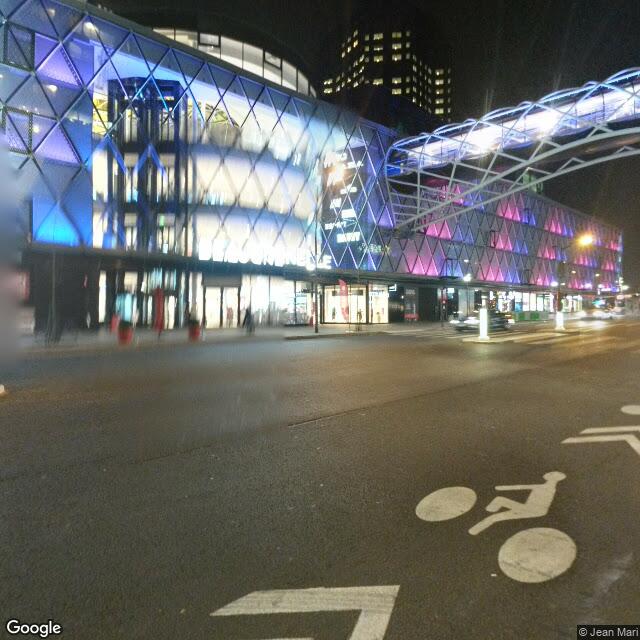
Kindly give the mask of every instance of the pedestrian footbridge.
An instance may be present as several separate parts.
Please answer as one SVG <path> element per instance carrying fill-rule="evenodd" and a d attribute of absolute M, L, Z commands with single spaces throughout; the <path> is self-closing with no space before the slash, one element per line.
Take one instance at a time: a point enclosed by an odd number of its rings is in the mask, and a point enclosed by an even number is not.
<path fill-rule="evenodd" d="M 602 82 L 590 82 L 579 88 L 556 91 L 534 102 L 525 102 L 516 107 L 495 110 L 476 120 L 442 126 L 433 132 L 399 140 L 389 148 L 386 158 L 386 181 L 395 216 L 396 228 L 408 232 L 426 228 L 430 224 L 456 216 L 466 210 L 481 209 L 491 203 L 560 176 L 607 161 L 640 154 L 640 67 L 619 72 Z"/>

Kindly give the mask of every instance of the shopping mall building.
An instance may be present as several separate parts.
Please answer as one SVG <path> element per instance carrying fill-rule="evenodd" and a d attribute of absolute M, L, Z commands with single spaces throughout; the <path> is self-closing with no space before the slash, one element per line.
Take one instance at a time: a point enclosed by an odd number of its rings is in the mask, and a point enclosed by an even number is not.
<path fill-rule="evenodd" d="M 459 308 L 469 311 L 484 293 L 497 305 L 527 315 L 552 310 L 554 286 L 563 279 L 567 305 L 575 307 L 597 290 L 616 290 L 621 272 L 621 231 L 529 191 L 412 234 L 398 234 L 385 183 L 385 154 L 396 133 L 315 98 L 307 80 L 288 61 L 235 40 L 225 55 L 224 39 L 205 39 L 203 46 L 190 46 L 74 0 L 0 0 L 1 27 L 0 68 L 1 127 L 24 195 L 19 210 L 23 243 L 21 258 L 24 304 L 35 310 L 36 328 L 45 329 L 52 315 L 67 326 L 100 326 L 114 315 L 150 326 L 160 314 L 167 328 L 183 325 L 188 314 L 197 315 L 209 328 L 237 324 L 249 305 L 260 323 L 303 324 L 313 320 L 315 285 L 319 291 L 319 321 L 328 323 L 359 322 L 376 323 L 436 319 Z M 571 239 L 587 231 L 595 236 L 594 246 L 570 251 Z"/>

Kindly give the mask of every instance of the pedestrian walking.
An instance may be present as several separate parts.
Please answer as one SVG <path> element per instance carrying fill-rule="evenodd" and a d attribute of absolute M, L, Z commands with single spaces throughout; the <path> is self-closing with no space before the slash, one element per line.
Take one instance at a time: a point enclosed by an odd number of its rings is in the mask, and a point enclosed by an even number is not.
<path fill-rule="evenodd" d="M 242 325 L 245 329 L 248 334 L 252 334 L 254 330 L 254 320 L 252 312 L 250 306 L 246 309 L 244 319 Z"/>

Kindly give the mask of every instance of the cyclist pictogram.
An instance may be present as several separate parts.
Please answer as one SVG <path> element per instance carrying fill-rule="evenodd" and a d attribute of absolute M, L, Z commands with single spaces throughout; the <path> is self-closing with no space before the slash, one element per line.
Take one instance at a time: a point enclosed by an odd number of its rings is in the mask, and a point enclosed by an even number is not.
<path fill-rule="evenodd" d="M 574 562 L 577 552 L 575 543 L 566 533 L 552 528 L 538 527 L 523 530 L 507 539 L 499 550 L 498 559 L 501 570 L 509 577 L 517 581 L 530 583 L 547 581 L 557 577 L 568 570 Z M 563 472 L 553 471 L 543 475 L 544 482 L 535 484 L 499 485 L 494 488 L 499 492 L 528 491 L 529 495 L 523 503 L 504 496 L 498 496 L 489 503 L 485 510 L 492 514 L 482 519 L 468 530 L 469 535 L 477 536 L 497 523 L 510 520 L 538 518 L 546 516 L 554 500 L 558 484 L 567 477 Z M 474 490 L 467 487 L 447 487 L 433 492 L 422 499 L 415 509 L 417 517 L 427 522 L 439 522 L 459 517 L 470 511 L 477 503 L 477 495 Z"/>

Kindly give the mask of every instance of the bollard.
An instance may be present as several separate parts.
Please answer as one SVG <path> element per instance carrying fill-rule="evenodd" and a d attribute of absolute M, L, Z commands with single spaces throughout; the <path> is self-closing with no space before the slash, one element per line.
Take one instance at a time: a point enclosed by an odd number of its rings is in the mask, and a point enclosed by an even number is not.
<path fill-rule="evenodd" d="M 557 310 L 555 316 L 555 329 L 561 331 L 565 329 L 564 322 L 564 316 L 563 311 Z"/>
<path fill-rule="evenodd" d="M 489 340 L 488 323 L 488 310 L 485 306 L 479 309 L 479 340 L 487 341 Z"/>

